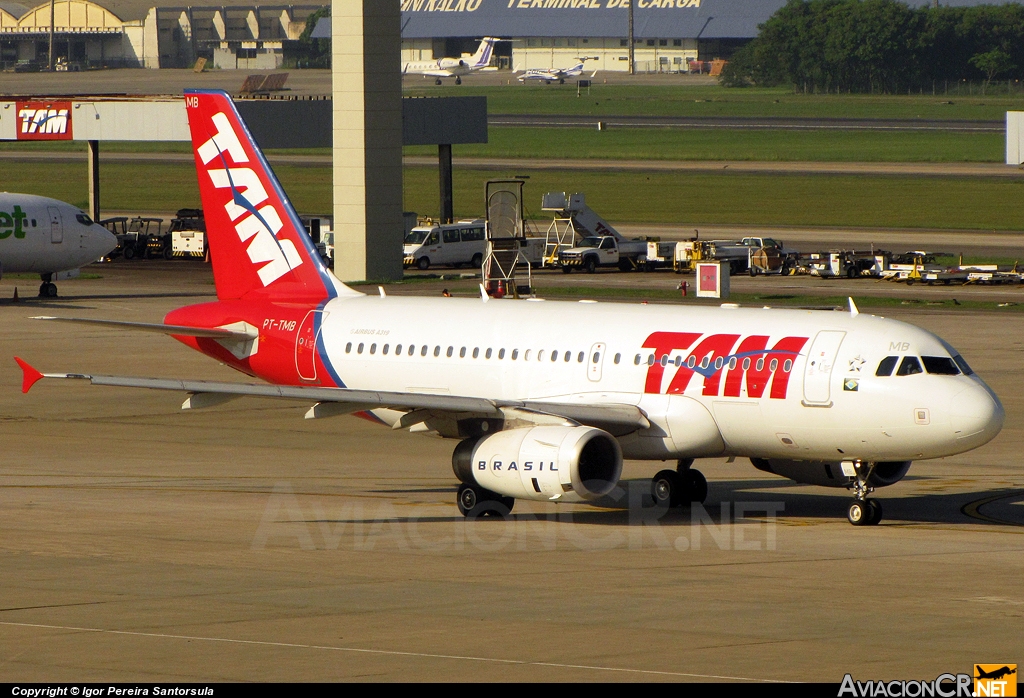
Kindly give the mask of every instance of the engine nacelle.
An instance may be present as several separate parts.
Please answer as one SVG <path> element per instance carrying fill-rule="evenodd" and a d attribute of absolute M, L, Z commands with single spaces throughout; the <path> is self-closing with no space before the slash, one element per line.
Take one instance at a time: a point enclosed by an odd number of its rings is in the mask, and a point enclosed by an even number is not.
<path fill-rule="evenodd" d="M 779 475 L 803 484 L 831 487 L 846 487 L 856 480 L 854 476 L 845 474 L 842 461 L 809 461 L 751 458 L 751 463 L 759 470 Z M 869 484 L 875 487 L 885 487 L 896 483 L 905 476 L 911 465 L 911 461 L 901 461 L 897 462 L 877 462 L 868 480 Z"/>
<path fill-rule="evenodd" d="M 467 440 L 460 443 L 453 454 L 453 470 L 461 482 L 475 484 L 505 496 L 524 499 L 570 501 L 594 500 L 610 493 L 618 482 L 622 469 L 622 454 L 616 439 L 603 430 L 590 427 L 540 426 L 498 432 L 476 440 Z"/>

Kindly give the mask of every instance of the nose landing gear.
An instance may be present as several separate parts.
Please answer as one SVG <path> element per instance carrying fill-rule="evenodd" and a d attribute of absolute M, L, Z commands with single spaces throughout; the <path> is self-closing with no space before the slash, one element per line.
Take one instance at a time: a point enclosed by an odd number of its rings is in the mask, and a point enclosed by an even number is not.
<path fill-rule="evenodd" d="M 847 514 L 849 522 L 856 526 L 869 526 L 876 525 L 881 521 L 883 513 L 881 504 L 876 500 L 868 500 L 868 495 L 875 490 L 869 483 L 869 479 L 874 468 L 874 464 L 866 464 L 861 461 L 855 461 L 854 466 L 856 473 L 856 479 L 850 486 L 854 494 L 854 500 L 850 503 Z"/>

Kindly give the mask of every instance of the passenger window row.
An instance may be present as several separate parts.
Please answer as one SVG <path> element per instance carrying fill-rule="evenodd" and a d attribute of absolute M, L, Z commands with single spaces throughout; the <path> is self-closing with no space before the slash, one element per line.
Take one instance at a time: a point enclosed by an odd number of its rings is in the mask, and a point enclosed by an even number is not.
<path fill-rule="evenodd" d="M 581 364 L 586 360 L 586 352 L 582 351 L 577 352 L 553 350 L 548 355 L 547 350 L 542 349 L 535 352 L 536 361 L 544 361 L 570 363 L 574 358 L 576 363 Z M 474 359 L 479 359 L 482 353 L 484 359 L 491 359 L 495 354 L 499 361 L 506 358 L 506 348 L 499 348 L 496 353 L 492 348 L 481 349 L 477 346 L 470 352 L 467 347 L 461 347 L 458 351 L 459 358 L 466 358 L 468 354 Z M 417 345 L 395 344 L 393 354 L 391 344 L 387 343 L 380 347 L 381 355 L 406 356 L 411 357 L 417 354 Z M 366 352 L 370 355 L 377 355 L 378 343 L 367 344 L 362 342 L 357 344 L 347 342 L 344 353 L 350 354 L 354 351 L 360 355 Z M 429 345 L 421 345 L 418 352 L 422 358 L 431 353 Z M 455 346 L 448 346 L 444 353 L 446 357 L 451 358 L 455 355 Z M 511 360 L 518 360 L 520 356 L 520 349 L 512 349 L 509 355 Z M 591 358 L 591 363 L 598 364 L 601 359 L 601 352 L 595 351 Z M 434 345 L 432 353 L 433 357 L 440 357 L 442 350 L 441 345 Z M 530 361 L 534 351 L 528 349 L 523 352 L 523 361 Z M 621 360 L 621 353 L 614 355 L 614 363 L 619 364 Z"/>
<path fill-rule="evenodd" d="M 887 356 L 881 360 L 876 370 L 876 376 L 885 377 L 891 376 L 898 361 L 899 365 L 895 375 L 900 376 L 914 375 L 926 372 L 933 375 L 958 375 L 962 373 L 969 375 L 973 372 L 963 359 L 958 355 L 953 357 L 924 356 L 920 358 L 913 356 L 895 356 Z"/>
<path fill-rule="evenodd" d="M 641 354 L 637 354 L 634 359 L 634 365 L 643 365 L 652 366 L 657 363 L 664 367 L 670 364 L 679 367 L 684 365 L 690 369 L 694 369 L 698 366 L 704 371 L 713 365 L 716 371 L 728 366 L 729 371 L 741 366 L 743 371 L 749 371 L 752 365 L 757 372 L 765 369 L 765 358 L 761 357 L 752 361 L 751 357 L 746 357 L 739 361 L 736 357 L 732 357 L 726 362 L 724 357 L 716 357 L 712 363 L 710 356 L 706 356 L 698 362 L 695 356 L 691 355 L 684 361 L 680 354 L 671 359 L 668 354 L 663 354 L 660 359 L 656 359 L 655 354 L 649 354 L 645 361 Z M 782 362 L 783 371 L 788 373 L 793 368 L 793 362 L 790 358 Z M 779 366 L 779 359 L 771 358 L 768 364 L 769 370 L 775 372 Z"/>

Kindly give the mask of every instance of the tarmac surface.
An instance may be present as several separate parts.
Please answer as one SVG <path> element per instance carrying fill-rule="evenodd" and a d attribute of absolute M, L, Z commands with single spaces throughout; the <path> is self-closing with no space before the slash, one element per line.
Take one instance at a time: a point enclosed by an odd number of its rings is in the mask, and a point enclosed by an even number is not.
<path fill-rule="evenodd" d="M 0 282 L 1 355 L 0 392 L 0 674 L 7 681 L 525 681 L 840 681 L 847 671 L 857 680 L 933 679 L 942 672 L 970 672 L 974 662 L 1015 662 L 1024 657 L 1020 628 L 1024 612 L 1024 474 L 1020 461 L 1024 411 L 1019 375 L 1024 348 L 1018 311 L 952 311 L 927 305 L 941 296 L 1021 299 L 1021 287 L 936 288 L 794 277 L 733 279 L 733 291 L 842 295 L 871 287 L 909 300 L 883 313 L 931 329 L 957 347 L 1005 403 L 1007 422 L 996 440 L 969 454 L 915 464 L 904 481 L 876 493 L 886 517 L 877 528 L 852 528 L 844 518 L 849 493 L 799 485 L 759 472 L 743 460 L 698 462 L 711 484 L 707 507 L 659 513 L 642 497 L 660 463 L 626 462 L 621 496 L 595 507 L 517 503 L 512 521 L 465 522 L 455 507 L 450 443 L 394 431 L 351 417 L 304 421 L 306 405 L 247 399 L 197 412 L 180 412 L 181 395 L 45 381 L 23 396 L 13 354 L 45 370 L 247 381 L 243 377 L 164 336 L 37 322 L 28 316 L 47 314 L 154 322 L 181 305 L 215 300 L 209 270 L 200 262 L 122 261 L 88 267 L 85 278 L 61 283 L 58 300 L 29 299 L 39 281 L 6 277 Z M 540 272 L 537 284 L 674 287 L 680 277 L 666 273 L 571 275 Z M 475 280 L 425 279 L 387 287 L 391 294 L 473 293 Z M 23 300 L 10 302 L 16 285 Z"/>

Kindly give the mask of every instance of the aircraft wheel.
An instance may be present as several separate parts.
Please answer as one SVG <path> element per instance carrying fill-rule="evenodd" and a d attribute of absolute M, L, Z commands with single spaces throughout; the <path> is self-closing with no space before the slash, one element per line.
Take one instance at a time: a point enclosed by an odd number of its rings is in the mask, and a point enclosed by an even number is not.
<path fill-rule="evenodd" d="M 850 504 L 848 510 L 848 519 L 851 524 L 855 526 L 862 526 L 869 525 L 873 515 L 871 505 L 865 500 L 853 500 Z"/>
<path fill-rule="evenodd" d="M 670 470 L 662 470 L 655 475 L 651 482 L 651 494 L 656 506 L 673 507 L 678 506 L 681 501 L 681 497 L 683 486 L 682 478 L 674 471 Z"/>
<path fill-rule="evenodd" d="M 427 270 L 430 265 L 430 261 L 428 257 L 422 257 L 417 261 L 416 265 L 419 270 Z"/>
<path fill-rule="evenodd" d="M 40 287 L 39 296 L 42 297 L 53 298 L 58 296 L 58 292 L 56 285 L 51 282 L 43 282 Z"/>
<path fill-rule="evenodd" d="M 685 484 L 682 499 L 683 502 L 699 503 L 703 504 L 706 501 L 708 493 L 708 484 L 704 475 L 700 471 L 689 469 L 681 478 Z"/>
<path fill-rule="evenodd" d="M 456 77 L 455 82 L 456 85 L 461 85 L 462 83 L 461 77 Z"/>
<path fill-rule="evenodd" d="M 467 518 L 473 519 L 487 516 L 491 516 L 504 518 L 509 516 L 514 505 L 514 498 L 501 496 L 475 485 L 464 484 L 458 489 L 457 502 L 460 513 Z"/>
<path fill-rule="evenodd" d="M 435 81 L 435 85 L 439 86 L 442 85 L 442 82 L 440 78 L 437 78 Z"/>
<path fill-rule="evenodd" d="M 877 525 L 882 520 L 883 514 L 882 504 L 876 499 L 867 500 L 871 510 L 871 518 L 867 525 Z"/>

